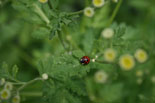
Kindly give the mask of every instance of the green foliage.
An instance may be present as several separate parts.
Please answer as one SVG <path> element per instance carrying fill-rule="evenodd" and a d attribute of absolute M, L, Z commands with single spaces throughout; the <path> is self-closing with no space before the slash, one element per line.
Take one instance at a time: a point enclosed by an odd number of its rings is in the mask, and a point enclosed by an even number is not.
<path fill-rule="evenodd" d="M 43 5 L 37 2 L 38 1 L 21 0 L 23 1 L 18 0 L 14 0 L 16 1 L 13 1 L 13 7 L 23 14 L 24 18 L 26 18 L 25 20 L 30 22 L 30 23 L 42 25 L 42 28 L 38 27 L 40 28 L 34 29 L 34 31 L 33 36 L 37 38 L 43 38 L 47 36 L 48 35 L 51 40 L 57 33 L 61 31 L 61 30 L 64 25 L 67 26 L 71 23 L 75 21 L 73 20 L 78 17 L 78 14 L 73 15 L 69 13 L 65 12 L 62 12 L 56 9 L 59 3 L 59 0 L 53 0 L 49 1 L 49 7 L 47 4 Z M 42 33 L 45 32 L 44 34 Z M 38 37 L 37 35 L 38 33 Z M 26 16 L 28 17 L 25 17 Z"/>
<path fill-rule="evenodd" d="M 86 88 L 84 88 L 84 80 L 80 79 L 83 78 L 84 78 L 88 72 L 89 72 L 90 68 L 89 66 L 82 66 L 79 62 L 79 60 L 75 58 L 68 54 L 61 54 L 63 55 L 52 57 L 47 58 L 44 60 L 40 61 L 38 69 L 39 69 L 40 74 L 47 73 L 50 77 L 51 78 L 50 80 L 45 82 L 46 86 L 47 87 L 43 87 L 47 89 L 43 90 L 46 102 L 53 102 L 58 103 L 62 102 L 67 103 L 82 103 L 82 102 L 79 98 L 79 97 L 86 96 Z M 80 52 L 76 51 L 74 51 L 78 54 L 80 54 Z M 50 89 L 51 91 L 48 90 Z"/>
<path fill-rule="evenodd" d="M 11 101 L 12 97 L 18 94 L 21 96 L 21 103 L 98 103 L 154 103 L 155 93 L 155 47 L 154 48 L 155 40 L 154 29 L 155 25 L 154 0 L 124 0 L 118 12 L 114 12 L 118 3 L 113 3 L 112 0 L 107 0 L 104 6 L 100 8 L 95 8 L 92 4 L 92 0 L 81 1 L 75 0 L 49 0 L 45 3 L 42 3 L 37 0 L 0 0 L 0 83 L 4 79 L 9 82 L 14 86 L 11 92 L 11 97 L 7 100 L 3 100 L 1 96 L 1 90 L 3 90 L 5 86 L 0 84 L 0 102 L 8 103 Z M 125 71 L 121 66 L 119 57 L 125 54 L 130 54 L 134 59 L 135 66 L 130 71 Z M 140 63 L 135 56 L 135 51 L 142 48 L 146 53 L 148 58 L 145 62 Z M 105 50 L 109 49 L 110 47 L 116 51 L 116 59 L 112 62 L 106 61 L 105 54 Z M 93 17 L 86 17 L 85 15 L 81 15 L 86 6 L 94 7 L 95 13 Z M 113 38 L 108 39 L 103 37 L 102 31 L 107 28 L 111 28 L 114 32 Z M 90 63 L 87 65 L 82 65 L 79 60 L 84 56 L 90 57 Z M 103 72 L 105 81 L 104 79 L 96 76 L 98 72 Z"/>
<path fill-rule="evenodd" d="M 17 65 L 15 65 L 11 68 L 9 68 L 8 64 L 5 62 L 3 62 L 0 68 L 1 68 L 0 71 L 0 78 L 6 78 L 10 80 L 14 80 L 13 81 L 15 80 L 16 82 L 16 77 L 18 72 L 18 68 Z"/>

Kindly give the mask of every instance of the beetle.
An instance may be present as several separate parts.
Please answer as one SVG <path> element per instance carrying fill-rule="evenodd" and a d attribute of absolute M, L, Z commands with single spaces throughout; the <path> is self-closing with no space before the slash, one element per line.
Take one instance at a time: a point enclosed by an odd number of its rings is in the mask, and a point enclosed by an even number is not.
<path fill-rule="evenodd" d="M 86 65 L 89 64 L 90 60 L 91 59 L 87 56 L 83 56 L 80 61 L 80 62 L 82 65 Z"/>

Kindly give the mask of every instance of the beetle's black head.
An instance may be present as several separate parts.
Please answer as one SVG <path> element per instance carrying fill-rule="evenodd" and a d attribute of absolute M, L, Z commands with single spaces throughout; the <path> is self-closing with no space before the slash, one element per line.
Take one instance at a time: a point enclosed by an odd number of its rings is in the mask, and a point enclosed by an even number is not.
<path fill-rule="evenodd" d="M 83 60 L 82 58 L 80 61 L 81 64 L 84 64 L 85 62 L 84 58 Z"/>

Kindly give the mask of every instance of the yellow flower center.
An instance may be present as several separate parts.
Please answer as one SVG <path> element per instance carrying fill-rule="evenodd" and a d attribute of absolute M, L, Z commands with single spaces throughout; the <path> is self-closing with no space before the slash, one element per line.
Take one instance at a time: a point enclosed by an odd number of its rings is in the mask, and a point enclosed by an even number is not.
<path fill-rule="evenodd" d="M 133 68 L 135 64 L 133 57 L 129 55 L 125 55 L 121 57 L 120 60 L 120 66 L 123 68 L 121 69 L 128 70 L 129 70 Z"/>
<path fill-rule="evenodd" d="M 114 56 L 112 53 L 108 53 L 108 57 L 112 59 Z"/>
<path fill-rule="evenodd" d="M 2 98 L 4 98 L 4 99 L 8 97 L 8 94 L 5 90 L 2 94 Z"/>
<path fill-rule="evenodd" d="M 93 0 L 93 5 L 96 7 L 100 7 L 104 5 L 104 0 Z"/>
<path fill-rule="evenodd" d="M 131 66 L 131 64 L 132 64 L 130 59 L 126 58 L 125 57 L 124 62 L 127 67 Z"/>
<path fill-rule="evenodd" d="M 102 0 L 95 0 L 95 4 L 98 5 L 100 5 L 102 2 Z"/>
<path fill-rule="evenodd" d="M 13 98 L 12 102 L 14 103 L 18 103 L 18 99 L 17 98 Z"/>
<path fill-rule="evenodd" d="M 48 1 L 46 0 L 38 0 L 42 3 L 46 3 Z"/>
<path fill-rule="evenodd" d="M 145 58 L 145 54 L 144 53 L 140 53 L 139 56 L 141 58 Z"/>
<path fill-rule="evenodd" d="M 104 56 L 105 60 L 109 62 L 113 62 L 114 61 L 116 56 L 116 52 L 112 49 L 107 49 L 104 54 Z"/>
<path fill-rule="evenodd" d="M 99 76 L 98 74 L 98 79 L 102 79 L 103 77 L 103 75 L 101 73 Z"/>
<path fill-rule="evenodd" d="M 91 14 L 91 10 L 87 10 L 87 14 Z"/>

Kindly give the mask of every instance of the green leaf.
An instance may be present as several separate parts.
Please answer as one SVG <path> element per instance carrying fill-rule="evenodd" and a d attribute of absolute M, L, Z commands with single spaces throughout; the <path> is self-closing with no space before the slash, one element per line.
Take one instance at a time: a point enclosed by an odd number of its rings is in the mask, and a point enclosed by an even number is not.
<path fill-rule="evenodd" d="M 35 29 L 32 34 L 33 37 L 39 39 L 43 39 L 49 36 L 50 32 L 50 30 L 44 27 L 39 27 Z"/>
<path fill-rule="evenodd" d="M 53 29 L 49 37 L 50 40 L 55 36 L 57 32 L 54 30 Z"/>
<path fill-rule="evenodd" d="M 63 21 L 65 25 L 67 25 L 72 22 L 72 20 L 65 18 L 63 18 Z"/>
<path fill-rule="evenodd" d="M 19 68 L 18 69 L 17 65 L 14 65 L 12 69 L 12 75 L 15 79 L 16 78 Z"/>
<path fill-rule="evenodd" d="M 122 23 L 118 25 L 117 23 L 113 23 L 111 27 L 112 28 L 116 31 L 115 32 L 114 38 L 118 39 L 116 38 L 121 38 L 126 32 L 126 28 L 127 28 L 125 24 L 123 23 Z"/>
<path fill-rule="evenodd" d="M 86 76 L 89 71 L 90 67 L 88 66 L 84 66 L 80 64 L 78 59 L 75 58 L 71 55 L 67 53 L 63 53 L 62 55 L 52 56 L 46 59 L 39 62 L 39 66 L 38 69 L 40 73 L 40 74 L 45 73 L 47 73 L 49 76 L 50 80 L 46 81 L 46 89 L 42 90 L 44 91 L 45 100 L 46 102 L 63 103 L 81 103 L 81 98 L 78 97 L 81 96 L 86 96 L 86 90 L 84 87 L 84 81 L 82 78 Z"/>
<path fill-rule="evenodd" d="M 53 8 L 56 9 L 58 7 L 59 1 L 60 0 L 50 0 L 50 2 Z"/>
<path fill-rule="evenodd" d="M 79 59 L 83 57 L 85 54 L 83 51 L 79 50 L 74 50 L 72 53 L 72 55 Z"/>
<path fill-rule="evenodd" d="M 12 77 L 11 76 L 9 72 L 9 68 L 7 63 L 5 61 L 4 63 L 3 61 L 2 66 L 0 70 L 0 77 L 8 78 Z"/>

